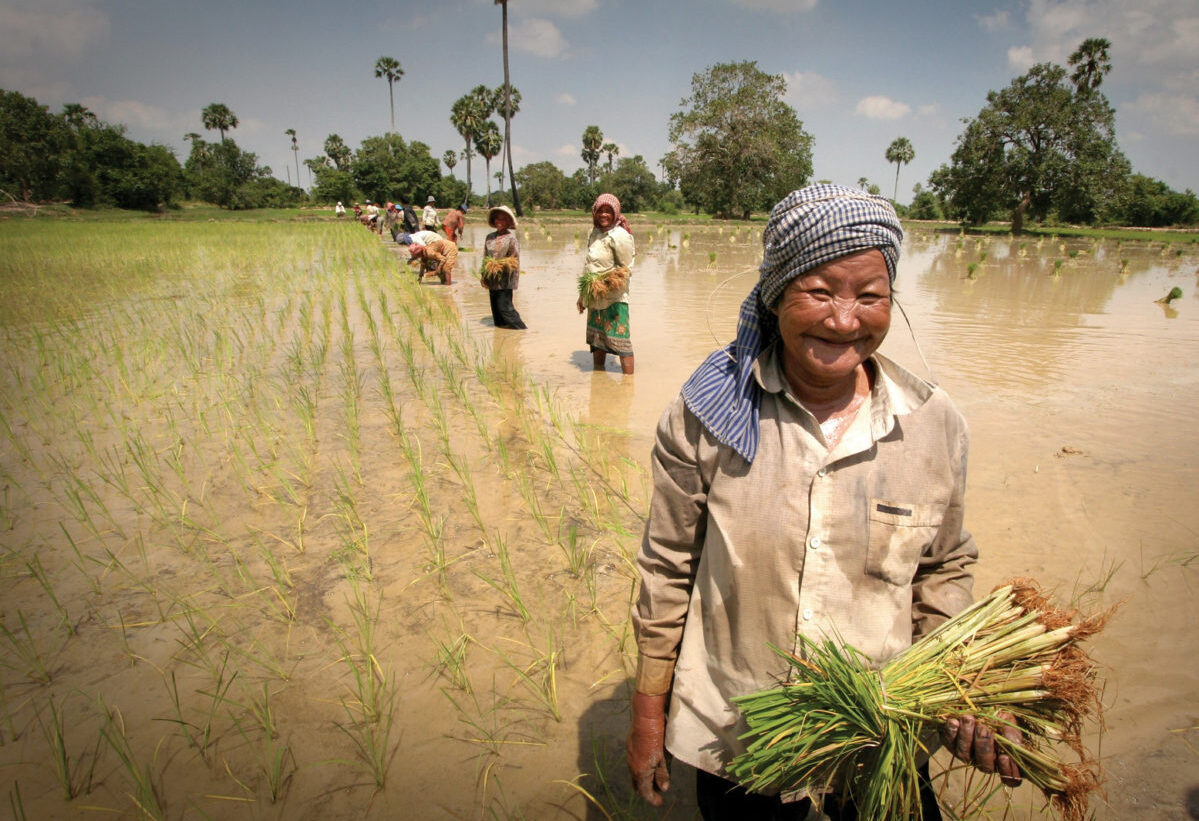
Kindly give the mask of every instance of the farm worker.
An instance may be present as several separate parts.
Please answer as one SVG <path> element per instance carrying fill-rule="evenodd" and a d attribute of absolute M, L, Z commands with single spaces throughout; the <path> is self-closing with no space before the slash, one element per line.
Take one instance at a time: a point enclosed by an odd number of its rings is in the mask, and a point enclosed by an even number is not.
<path fill-rule="evenodd" d="M 760 278 L 741 306 L 736 339 L 701 363 L 660 418 L 652 455 L 653 499 L 638 558 L 642 585 L 633 621 L 639 654 L 626 759 L 637 792 L 655 806 L 670 783 L 665 751 L 697 770 L 697 799 L 704 818 L 805 818 L 810 798 L 749 793 L 724 777 L 728 763 L 746 748 L 738 736 L 747 728 L 729 699 L 775 686 L 788 668 L 768 645 L 799 653 L 798 633 L 816 641 L 835 635 L 880 664 L 971 604 L 976 545 L 963 525 L 968 434 L 964 420 L 943 391 L 876 353 L 890 326 L 891 294 L 902 238 L 900 223 L 887 199 L 824 183 L 793 192 L 774 207 L 765 230 Z M 944 734 L 950 749 L 985 772 L 998 771 L 1006 784 L 1019 783 L 1020 773 L 1008 756 L 997 753 L 991 730 L 965 716 L 950 720 Z M 822 810 L 832 818 L 856 818 L 856 809 L 829 797 Z M 925 819 L 940 818 L 925 772 Z"/>
<path fill-rule="evenodd" d="M 436 274 L 443 285 L 452 285 L 452 277 L 458 253 L 456 244 L 446 239 L 438 238 L 432 240 L 427 244 L 419 244 L 415 242 L 409 245 L 409 251 L 413 259 L 417 260 L 421 266 L 418 275 L 418 282 L 422 280 L 425 273 L 432 272 Z"/>
<path fill-rule="evenodd" d="M 434 196 L 430 195 L 422 212 L 422 226 L 425 230 L 436 231 L 439 223 L 437 211 L 435 205 L 435 200 Z"/>
<path fill-rule="evenodd" d="M 378 219 L 379 213 L 378 206 L 374 204 L 368 199 L 366 202 L 366 207 L 365 211 L 366 215 L 364 223 L 373 230 Z"/>
<path fill-rule="evenodd" d="M 396 236 L 396 243 L 410 246 L 414 244 L 428 245 L 431 241 L 442 238 L 436 232 L 423 230 L 412 233 L 402 233 Z"/>
<path fill-rule="evenodd" d="M 580 295 L 575 305 L 580 314 L 587 310 L 586 341 L 592 354 L 594 370 L 604 370 L 608 353 L 618 356 L 622 373 L 634 374 L 634 357 L 630 334 L 628 281 L 635 254 L 635 244 L 626 219 L 622 214 L 619 200 L 609 192 L 598 196 L 592 207 L 593 228 L 588 238 L 588 247 L 584 265 L 584 274 L 607 274 L 612 284 L 602 297 Z"/>
<path fill-rule="evenodd" d="M 442 226 L 448 239 L 454 242 L 458 242 L 462 234 L 465 223 L 465 214 L 468 209 L 467 205 L 465 203 L 455 208 L 450 209 L 442 222 Z"/>
<path fill-rule="evenodd" d="M 495 328 L 522 329 L 527 327 L 513 305 L 513 291 L 518 287 L 519 273 L 519 240 L 516 233 L 517 221 L 514 213 L 506 206 L 495 206 L 488 211 L 488 224 L 496 230 L 487 235 L 484 242 L 484 257 L 482 266 L 481 285 L 489 290 L 490 306 Z"/>
<path fill-rule="evenodd" d="M 406 232 L 415 232 L 421 229 L 421 225 L 415 211 L 411 205 L 401 202 L 399 206 L 401 214 L 402 231 Z"/>
<path fill-rule="evenodd" d="M 337 201 L 335 208 L 335 214 L 338 218 L 345 216 L 346 210 L 344 206 L 341 201 Z"/>

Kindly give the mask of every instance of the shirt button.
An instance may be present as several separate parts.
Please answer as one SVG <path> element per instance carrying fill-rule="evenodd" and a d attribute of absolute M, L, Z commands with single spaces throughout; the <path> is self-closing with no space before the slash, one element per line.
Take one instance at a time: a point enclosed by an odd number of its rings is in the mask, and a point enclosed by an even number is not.
<path fill-rule="evenodd" d="M 824 478 L 828 473 L 827 469 L 823 468 L 818 470 L 816 475 L 820 478 Z"/>
<path fill-rule="evenodd" d="M 810 621 L 813 617 L 813 611 L 810 609 L 806 609 L 802 612 L 802 616 L 804 620 L 808 620 Z"/>
<path fill-rule="evenodd" d="M 818 537 L 812 537 L 809 541 L 809 547 L 814 550 L 820 547 L 821 543 L 821 539 Z"/>

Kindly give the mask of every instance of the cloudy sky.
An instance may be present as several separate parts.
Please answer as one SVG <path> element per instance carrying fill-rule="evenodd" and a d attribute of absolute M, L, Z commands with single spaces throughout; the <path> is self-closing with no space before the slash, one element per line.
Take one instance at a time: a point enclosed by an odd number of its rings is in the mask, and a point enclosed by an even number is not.
<path fill-rule="evenodd" d="M 948 159 L 964 118 L 976 116 L 989 90 L 1000 89 L 1037 61 L 1064 61 L 1083 39 L 1097 35 L 1111 40 L 1112 72 L 1101 87 L 1116 108 L 1119 142 L 1136 170 L 1164 180 L 1174 188 L 1199 191 L 1199 3 L 1194 0 L 841 0 L 510 0 L 510 71 L 525 100 L 512 126 L 516 166 L 548 159 L 568 173 L 581 166 L 580 136 L 593 123 L 628 156 L 641 154 L 654 171 L 667 149 L 667 121 L 688 93 L 692 76 L 719 62 L 755 60 L 761 69 L 787 78 L 789 101 L 814 139 L 815 177 L 850 184 L 865 176 L 890 194 L 896 177 L 884 150 L 898 135 L 910 138 L 917 158 L 899 177 L 899 200 L 909 201 L 911 187 Z M 297 129 L 301 160 L 319 154 L 325 137 L 336 131 L 351 146 L 389 129 L 388 83 L 372 76 L 377 57 L 394 56 L 406 72 L 395 88 L 396 128 L 405 139 L 425 141 L 435 156 L 463 146 L 447 120 L 452 102 L 475 85 L 501 85 L 500 9 L 489 0 L 287 0 L 0 0 L 0 88 L 19 91 L 58 111 L 65 102 L 81 102 L 106 121 L 125 123 L 134 139 L 164 143 L 186 158 L 185 133 L 203 131 L 199 111 L 213 101 L 227 104 L 241 120 L 232 136 L 284 180 L 296 173 L 285 128 Z"/>

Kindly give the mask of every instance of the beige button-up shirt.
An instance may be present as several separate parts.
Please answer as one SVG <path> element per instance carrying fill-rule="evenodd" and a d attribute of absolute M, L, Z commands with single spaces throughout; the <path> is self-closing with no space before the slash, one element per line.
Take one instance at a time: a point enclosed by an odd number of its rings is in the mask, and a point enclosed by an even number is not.
<path fill-rule="evenodd" d="M 672 691 L 665 743 L 675 758 L 717 775 L 745 746 L 736 738 L 747 728 L 729 699 L 778 684 L 788 667 L 768 645 L 799 653 L 798 637 L 838 637 L 880 664 L 972 602 L 972 571 L 978 552 L 963 523 L 968 436 L 965 422 L 945 393 L 878 354 L 871 358 L 874 386 L 849 427 L 830 453 L 815 418 L 793 398 L 774 347 L 754 363 L 760 388 L 760 443 L 752 465 L 714 439 L 678 397 L 660 418 L 652 460 L 654 495 L 638 562 L 643 582 L 634 621 L 640 655 L 636 689 L 650 694 Z"/>

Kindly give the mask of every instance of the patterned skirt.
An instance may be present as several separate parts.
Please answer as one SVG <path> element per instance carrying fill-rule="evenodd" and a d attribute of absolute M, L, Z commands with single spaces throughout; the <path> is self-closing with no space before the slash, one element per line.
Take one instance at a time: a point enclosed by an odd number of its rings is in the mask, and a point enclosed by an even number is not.
<path fill-rule="evenodd" d="M 633 354 L 630 336 L 629 305 L 625 302 L 617 302 L 603 309 L 588 309 L 586 340 L 592 350 L 599 350 L 619 356 L 628 356 Z"/>

